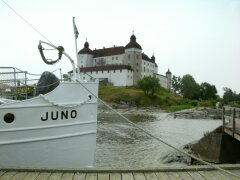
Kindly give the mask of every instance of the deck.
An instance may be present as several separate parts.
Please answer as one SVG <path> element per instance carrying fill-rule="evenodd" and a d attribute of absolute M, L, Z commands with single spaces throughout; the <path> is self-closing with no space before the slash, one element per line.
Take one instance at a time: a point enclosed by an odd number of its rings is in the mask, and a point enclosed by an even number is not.
<path fill-rule="evenodd" d="M 229 107 L 225 106 L 224 108 L 223 106 L 223 114 L 222 118 L 223 122 L 223 131 L 239 141 L 240 141 L 240 108 Z"/>
<path fill-rule="evenodd" d="M 56 169 L 52 170 L 34 169 L 1 169 L 0 174 L 0 180 L 61 180 L 159 180 L 163 179 L 170 180 L 180 179 L 189 180 L 195 179 L 199 180 L 212 179 L 220 180 L 231 179 L 239 179 L 239 178 L 228 175 L 221 172 L 213 169 L 206 166 L 190 166 L 183 168 L 171 168 L 173 167 L 168 168 L 154 169 L 145 169 L 121 170 L 117 169 L 113 170 L 101 169 L 86 169 L 78 170 L 76 169 L 72 170 Z M 240 165 L 225 165 L 221 167 L 239 176 L 240 176 Z"/>

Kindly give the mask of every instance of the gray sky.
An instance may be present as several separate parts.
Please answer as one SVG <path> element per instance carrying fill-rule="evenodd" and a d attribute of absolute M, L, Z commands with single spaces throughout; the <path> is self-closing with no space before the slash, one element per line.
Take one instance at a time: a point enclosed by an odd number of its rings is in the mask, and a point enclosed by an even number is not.
<path fill-rule="evenodd" d="M 182 76 L 186 74 L 191 74 L 198 83 L 208 82 L 216 86 L 219 94 L 223 95 L 223 87 L 228 87 L 240 94 L 239 72 L 240 64 L 240 0 L 120 0 L 116 1 L 110 0 L 24 0 L 4 0 L 48 39 L 57 46 L 63 45 L 67 53 L 76 59 L 72 21 L 72 17 L 75 16 L 78 30 L 80 34 L 77 40 L 79 51 L 82 47 L 87 37 L 91 49 L 116 46 L 124 46 L 129 42 L 133 29 L 137 38 L 137 42 L 142 46 L 144 53 L 150 56 L 154 53 L 159 69 L 159 74 L 165 74 L 168 68 L 175 76 Z M 64 59 L 56 65 L 50 66 L 43 63 L 37 48 L 39 40 L 46 40 L 41 36 L 20 18 L 0 0 L 0 20 L 1 24 L 0 33 L 0 66 L 13 66 L 34 73 L 41 73 L 46 70 L 50 71 L 59 68 L 65 73 L 71 70 L 70 64 Z"/>

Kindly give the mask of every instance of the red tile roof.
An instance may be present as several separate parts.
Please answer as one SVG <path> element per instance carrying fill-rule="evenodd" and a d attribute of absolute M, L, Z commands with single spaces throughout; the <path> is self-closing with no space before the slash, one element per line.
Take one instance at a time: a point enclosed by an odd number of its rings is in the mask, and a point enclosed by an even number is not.
<path fill-rule="evenodd" d="M 99 57 L 110 56 L 123 54 L 125 51 L 124 47 L 122 46 L 118 46 L 120 47 L 116 47 L 106 48 L 93 50 L 94 58 L 97 57 Z"/>

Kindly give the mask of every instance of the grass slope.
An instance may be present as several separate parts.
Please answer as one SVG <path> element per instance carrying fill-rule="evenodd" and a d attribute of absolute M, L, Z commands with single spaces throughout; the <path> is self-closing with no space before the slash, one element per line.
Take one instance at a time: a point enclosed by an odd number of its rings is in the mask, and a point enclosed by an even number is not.
<path fill-rule="evenodd" d="M 183 101 L 182 97 L 171 92 L 163 88 L 162 88 L 153 96 L 148 96 L 144 94 L 142 90 L 135 87 L 124 87 L 104 86 L 100 86 L 99 93 L 99 97 L 110 104 L 128 104 L 132 106 L 143 107 L 150 107 L 152 106 L 157 107 L 171 111 L 175 111 L 181 109 L 190 108 L 193 106 L 187 105 L 182 105 Z"/>

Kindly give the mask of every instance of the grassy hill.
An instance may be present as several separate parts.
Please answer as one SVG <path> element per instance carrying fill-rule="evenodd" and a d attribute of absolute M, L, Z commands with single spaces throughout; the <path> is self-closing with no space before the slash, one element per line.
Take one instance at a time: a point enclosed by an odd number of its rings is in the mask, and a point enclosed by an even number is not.
<path fill-rule="evenodd" d="M 184 99 L 180 96 L 173 93 L 163 88 L 162 88 L 153 96 L 148 96 L 144 94 L 142 90 L 135 87 L 124 87 L 104 86 L 100 86 L 99 93 L 99 97 L 110 104 L 127 104 L 132 106 L 143 107 L 153 107 L 151 106 L 157 107 L 171 111 L 175 111 L 181 109 L 191 108 L 193 106 L 189 105 L 186 105 Z"/>

